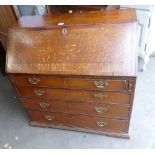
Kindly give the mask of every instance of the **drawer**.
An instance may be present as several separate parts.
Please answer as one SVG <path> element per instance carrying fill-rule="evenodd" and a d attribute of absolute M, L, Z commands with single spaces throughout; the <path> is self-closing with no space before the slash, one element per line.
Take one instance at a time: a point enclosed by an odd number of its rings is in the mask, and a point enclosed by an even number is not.
<path fill-rule="evenodd" d="M 103 90 L 114 91 L 122 91 L 126 89 L 127 87 L 127 85 L 126 80 L 110 79 L 89 79 L 71 78 L 59 78 L 53 77 L 35 76 L 15 76 L 15 81 L 16 85 L 23 86 L 37 86 L 42 87 L 59 88 L 77 89 Z"/>
<path fill-rule="evenodd" d="M 92 104 L 88 102 L 77 102 L 61 101 L 45 100 L 21 98 L 24 105 L 27 109 L 35 110 L 50 111 L 60 112 L 74 114 L 85 114 L 91 116 L 109 117 L 122 118 L 126 118 L 127 120 L 129 113 L 129 108 L 116 105 L 104 104 Z"/>
<path fill-rule="evenodd" d="M 94 117 L 84 116 L 80 115 L 66 114 L 51 112 L 30 111 L 29 111 L 28 111 L 31 121 L 49 124 L 49 126 L 53 124 L 54 125 L 62 125 L 70 127 L 79 127 L 87 129 L 91 129 L 103 131 L 118 132 L 127 132 L 128 128 L 128 121 L 126 120 L 112 119 L 108 118 Z"/>
<path fill-rule="evenodd" d="M 103 103 L 114 103 L 129 104 L 130 98 L 130 93 L 126 92 L 105 92 L 92 91 L 76 90 L 57 89 L 52 89 L 33 87 L 17 87 L 18 92 L 21 97 L 33 97 L 47 99 L 59 100 L 74 101 L 94 102 Z"/>

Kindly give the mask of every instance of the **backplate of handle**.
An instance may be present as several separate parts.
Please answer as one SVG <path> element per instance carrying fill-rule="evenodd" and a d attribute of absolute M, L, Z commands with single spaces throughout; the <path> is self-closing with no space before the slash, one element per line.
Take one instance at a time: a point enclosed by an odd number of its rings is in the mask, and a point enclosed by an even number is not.
<path fill-rule="evenodd" d="M 39 102 L 39 104 L 41 108 L 45 108 L 49 107 L 50 104 L 46 102 Z"/>
<path fill-rule="evenodd" d="M 96 124 L 101 127 L 103 127 L 107 126 L 107 122 L 99 121 L 97 121 Z"/>
<path fill-rule="evenodd" d="M 34 84 L 34 85 L 39 83 L 40 81 L 40 79 L 35 77 L 29 77 L 28 80 L 30 84 Z"/>
<path fill-rule="evenodd" d="M 55 117 L 51 115 L 45 115 L 45 119 L 49 121 L 55 120 L 54 119 Z"/>
<path fill-rule="evenodd" d="M 98 88 L 106 88 L 104 87 L 108 86 L 109 83 L 107 81 L 101 80 L 99 81 L 94 81 L 94 85 Z"/>
<path fill-rule="evenodd" d="M 103 113 L 107 112 L 107 108 L 99 107 L 95 107 L 95 111 L 98 113 Z"/>
<path fill-rule="evenodd" d="M 40 96 L 45 94 L 45 91 L 41 89 L 35 89 L 34 92 L 35 95 Z"/>

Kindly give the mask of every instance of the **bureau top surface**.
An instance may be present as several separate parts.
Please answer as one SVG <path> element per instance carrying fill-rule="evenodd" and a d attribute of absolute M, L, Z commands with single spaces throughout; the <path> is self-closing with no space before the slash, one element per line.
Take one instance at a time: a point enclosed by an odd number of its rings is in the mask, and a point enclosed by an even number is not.
<path fill-rule="evenodd" d="M 40 74 L 82 75 L 101 76 L 135 76 L 136 74 L 137 58 L 136 43 L 136 27 L 137 27 L 135 10 L 131 9 L 123 10 L 108 12 L 97 12 L 65 14 L 57 16 L 50 16 L 24 17 L 19 20 L 19 23 L 15 23 L 10 30 L 8 40 L 7 56 L 6 69 L 7 73 L 17 73 Z"/>
<path fill-rule="evenodd" d="M 41 28 L 47 27 L 51 28 L 61 26 L 57 24 L 64 23 L 65 26 L 70 26 L 87 25 L 87 24 L 89 25 L 109 23 L 125 23 L 132 22 L 136 21 L 136 17 L 135 10 L 133 9 L 121 9 L 123 10 L 118 10 L 107 12 L 96 11 L 82 12 L 81 13 L 77 12 L 71 14 L 67 13 L 55 15 L 37 16 L 24 16 L 20 18 L 18 22 L 14 24 L 14 27 L 26 28 L 30 28 L 43 27 Z"/>

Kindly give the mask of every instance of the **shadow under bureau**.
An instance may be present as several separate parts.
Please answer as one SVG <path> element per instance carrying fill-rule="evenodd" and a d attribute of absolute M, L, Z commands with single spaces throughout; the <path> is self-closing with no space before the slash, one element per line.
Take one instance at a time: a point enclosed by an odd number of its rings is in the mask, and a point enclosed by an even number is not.
<path fill-rule="evenodd" d="M 111 136 L 129 138 L 128 134 L 133 102 L 135 88 L 137 63 L 136 38 L 136 30 L 137 24 L 135 10 L 132 9 L 107 12 L 89 12 L 66 14 L 49 16 L 23 17 L 16 23 L 12 27 L 9 32 L 9 36 L 7 54 L 6 70 L 10 80 L 18 95 L 27 111 L 31 121 L 32 126 L 60 128 L 88 132 L 103 134 Z"/>

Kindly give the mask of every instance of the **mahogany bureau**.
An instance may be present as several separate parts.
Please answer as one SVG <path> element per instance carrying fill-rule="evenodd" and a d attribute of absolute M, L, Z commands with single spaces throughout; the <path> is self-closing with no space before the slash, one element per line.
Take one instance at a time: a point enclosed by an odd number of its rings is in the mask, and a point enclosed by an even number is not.
<path fill-rule="evenodd" d="M 46 16 L 40 16 L 22 17 L 17 24 L 16 22 L 9 31 L 9 36 L 7 54 L 6 71 L 12 84 L 16 90 L 18 95 L 27 111 L 31 121 L 31 126 L 46 127 L 50 127 L 74 130 L 88 132 L 103 134 L 111 136 L 129 138 L 128 134 L 133 102 L 135 88 L 137 64 L 136 37 L 137 22 L 135 10 L 129 9 L 127 10 L 119 10 L 108 12 L 87 12 Z"/>

